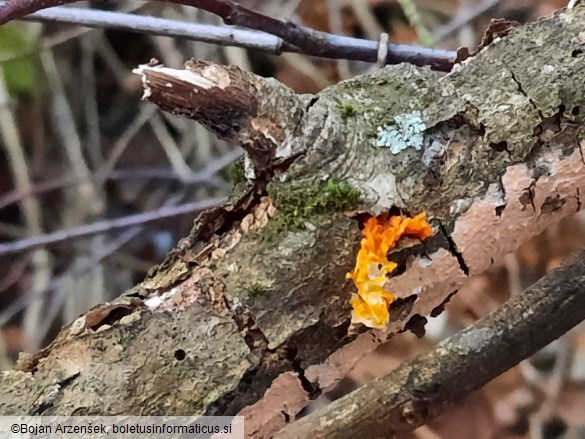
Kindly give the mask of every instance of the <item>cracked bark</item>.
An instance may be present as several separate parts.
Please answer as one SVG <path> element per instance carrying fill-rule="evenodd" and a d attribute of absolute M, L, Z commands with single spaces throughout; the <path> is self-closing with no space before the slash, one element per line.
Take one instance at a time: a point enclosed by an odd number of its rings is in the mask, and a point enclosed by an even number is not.
<path fill-rule="evenodd" d="M 331 438 L 342 439 L 360 437 L 391 439 L 403 437 L 439 414 L 451 403 L 461 400 L 482 386 L 565 333 L 585 318 L 585 296 L 582 292 L 582 286 L 585 281 L 585 252 L 580 252 L 574 261 L 552 272 L 521 294 L 514 297 L 493 313 L 443 342 L 432 351 L 403 364 L 389 374 L 372 382 L 337 400 L 320 410 L 292 424 L 276 435 L 277 439 Z"/>
<path fill-rule="evenodd" d="M 63 330 L 50 346 L 35 354 L 23 355 L 14 370 L 0 375 L 0 414 L 227 414 L 246 413 L 248 435 L 265 438 L 272 433 L 261 425 L 270 424 L 276 429 L 293 419 L 311 397 L 329 389 L 344 377 L 358 359 L 407 325 L 420 328 L 421 317 L 436 314 L 469 277 L 476 275 L 557 220 L 580 209 L 580 191 L 585 185 L 585 166 L 581 158 L 585 71 L 583 65 L 585 9 L 579 6 L 569 12 L 509 31 L 447 75 L 403 64 L 337 84 L 314 96 L 299 96 L 275 81 L 203 61 L 191 61 L 183 71 L 152 65 L 139 68 L 145 87 L 145 96 L 165 110 L 197 119 L 218 135 L 240 144 L 248 153 L 247 176 L 254 176 L 227 205 L 207 211 L 197 218 L 192 231 L 145 280 L 111 304 L 98 306 Z M 350 316 L 349 298 L 354 289 L 344 275 L 353 268 L 360 241 L 360 219 L 385 212 L 413 214 L 426 212 L 437 233 L 425 242 L 399 246 L 387 255 L 402 268 L 385 286 L 397 296 L 387 331 L 348 331 Z M 378 127 L 394 124 L 396 115 L 408 115 L 420 110 L 425 127 L 422 149 L 408 148 L 397 154 L 375 146 Z M 359 206 L 291 214 L 290 206 L 327 191 L 326 181 L 346 182 L 361 192 Z M 55 391 L 55 382 L 67 383 Z"/>

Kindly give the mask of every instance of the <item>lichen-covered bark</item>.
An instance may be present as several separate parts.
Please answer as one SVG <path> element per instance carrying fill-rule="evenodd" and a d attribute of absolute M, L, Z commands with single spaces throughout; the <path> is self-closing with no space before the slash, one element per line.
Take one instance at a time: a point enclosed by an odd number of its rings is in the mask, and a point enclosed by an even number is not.
<path fill-rule="evenodd" d="M 437 312 L 470 275 L 475 275 L 556 220 L 581 208 L 580 192 L 585 189 L 585 167 L 582 159 L 584 90 L 585 7 L 576 7 L 573 11 L 513 30 L 446 76 L 404 64 L 335 85 L 315 96 L 297 96 L 280 84 L 232 68 L 192 61 L 184 72 L 147 65 L 138 69 L 145 85 L 146 97 L 167 110 L 199 119 L 217 134 L 238 142 L 248 151 L 247 176 L 252 177 L 232 203 L 200 215 L 191 233 L 144 282 L 121 296 L 114 304 L 95 308 L 63 331 L 49 348 L 20 360 L 16 368 L 0 377 L 0 414 L 42 413 L 47 414 L 236 414 L 245 408 L 247 418 L 267 420 L 254 411 L 266 406 L 261 397 L 279 394 L 287 417 L 302 405 L 299 388 L 311 397 L 333 385 L 345 375 L 355 361 L 397 331 L 411 327 L 423 317 Z M 425 242 L 398 247 L 388 255 L 400 265 L 386 286 L 400 299 L 393 306 L 387 331 L 349 331 L 352 285 L 344 275 L 353 268 L 360 241 L 360 221 L 366 216 L 387 212 L 413 215 L 425 211 L 436 233 Z M 380 129 L 403 137 L 405 148 L 381 147 Z M 400 132 L 403 119 L 412 119 L 423 128 L 421 136 Z M 259 437 L 270 433 L 249 424 Z M 282 384 L 291 385 L 290 402 Z"/>

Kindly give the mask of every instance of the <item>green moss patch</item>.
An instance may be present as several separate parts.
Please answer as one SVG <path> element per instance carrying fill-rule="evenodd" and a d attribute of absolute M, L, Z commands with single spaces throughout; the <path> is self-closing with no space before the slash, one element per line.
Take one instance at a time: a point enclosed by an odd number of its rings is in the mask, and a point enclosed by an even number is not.
<path fill-rule="evenodd" d="M 230 165 L 229 170 L 229 179 L 234 186 L 243 185 L 247 183 L 247 181 L 245 177 L 245 173 L 243 160 L 237 160 Z"/>
<path fill-rule="evenodd" d="M 293 230 L 305 230 L 308 223 L 324 219 L 335 213 L 356 209 L 360 203 L 360 192 L 347 182 L 338 182 L 331 181 L 306 185 L 294 185 L 287 183 L 270 184 L 269 189 L 269 194 L 276 208 L 277 212 L 266 229 L 262 233 L 263 237 L 270 239 L 276 235 Z"/>
<path fill-rule="evenodd" d="M 255 283 L 246 284 L 243 289 L 247 296 L 251 298 L 258 298 L 268 293 L 269 291 L 269 287 L 263 283 L 257 282 L 253 282 Z"/>
<path fill-rule="evenodd" d="M 340 106 L 340 111 L 341 115 L 345 118 L 354 116 L 357 114 L 357 110 L 355 106 L 351 104 L 344 104 Z"/>

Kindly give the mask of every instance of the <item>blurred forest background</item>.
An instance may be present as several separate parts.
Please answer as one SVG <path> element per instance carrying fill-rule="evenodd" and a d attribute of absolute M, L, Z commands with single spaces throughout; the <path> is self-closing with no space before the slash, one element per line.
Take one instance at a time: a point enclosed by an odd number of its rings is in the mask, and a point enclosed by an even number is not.
<path fill-rule="evenodd" d="M 142 85 L 132 69 L 154 57 L 170 67 L 179 68 L 191 57 L 231 64 L 277 79 L 300 93 L 316 93 L 331 84 L 377 67 L 363 63 L 315 59 L 292 53 L 277 57 L 256 51 L 111 30 L 92 30 L 75 26 L 18 22 L 0 27 L 0 243 L 23 241 L 22 252 L 0 252 L 0 370 L 10 368 L 20 352 L 35 350 L 48 344 L 62 327 L 91 307 L 115 297 L 142 279 L 150 267 L 158 263 L 180 238 L 187 235 L 198 210 L 221 202 L 229 194 L 236 174 L 232 165 L 243 153 L 235 146 L 218 140 L 196 123 L 159 112 L 153 105 L 141 101 Z M 432 423 L 415 431 L 418 438 L 585 438 L 585 333 L 582 325 L 529 360 L 505 374 Z M 422 45 L 453 50 L 462 46 L 476 49 L 491 18 L 504 18 L 522 23 L 533 21 L 567 5 L 565 0 L 239 0 L 246 6 L 271 16 L 292 20 L 320 30 L 377 40 L 382 32 L 387 32 L 391 42 Z M 418 339 L 412 334 L 401 334 L 363 360 L 337 390 L 315 402 L 315 408 L 388 371 L 483 316 L 585 246 L 584 215 L 574 215 L 522 247 L 458 293 L 442 315 L 429 321 L 426 338 Z M 218 17 L 191 8 L 130 0 L 93 1 L 76 5 L 220 25 Z M 52 245 L 42 245 L 30 238 L 48 234 Z"/>

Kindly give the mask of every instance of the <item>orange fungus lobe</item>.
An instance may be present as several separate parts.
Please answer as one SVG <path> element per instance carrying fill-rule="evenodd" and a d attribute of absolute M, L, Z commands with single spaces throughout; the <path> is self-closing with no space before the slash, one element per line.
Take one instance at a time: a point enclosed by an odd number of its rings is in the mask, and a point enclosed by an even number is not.
<path fill-rule="evenodd" d="M 351 299 L 353 308 L 352 323 L 361 323 L 372 328 L 385 328 L 389 321 L 389 306 L 395 299 L 394 295 L 383 287 L 388 276 L 398 265 L 388 260 L 387 255 L 402 236 L 410 236 L 423 240 L 433 235 L 432 229 L 426 218 L 426 214 L 422 213 L 413 218 L 398 216 L 389 217 L 385 215 L 368 219 L 363 230 L 364 237 L 361 242 L 361 247 L 358 253 L 355 269 L 345 277 L 353 279 L 358 291 Z"/>

